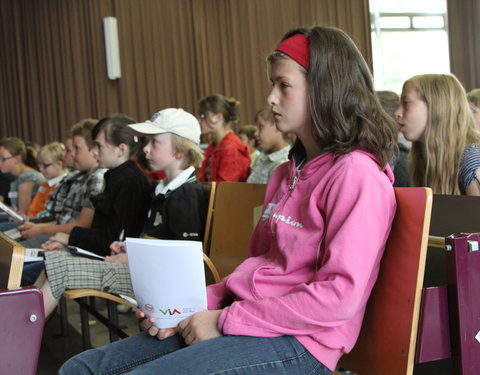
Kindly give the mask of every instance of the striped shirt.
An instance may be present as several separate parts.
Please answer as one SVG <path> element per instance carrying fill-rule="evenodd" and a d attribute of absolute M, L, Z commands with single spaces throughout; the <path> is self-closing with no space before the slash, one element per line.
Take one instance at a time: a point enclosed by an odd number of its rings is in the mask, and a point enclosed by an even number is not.
<path fill-rule="evenodd" d="M 478 181 L 476 174 L 476 170 L 480 168 L 480 145 L 473 144 L 467 147 L 464 151 L 461 158 L 460 163 L 458 176 L 458 180 L 460 191 L 462 195 L 466 195 L 466 189 L 475 179 Z"/>

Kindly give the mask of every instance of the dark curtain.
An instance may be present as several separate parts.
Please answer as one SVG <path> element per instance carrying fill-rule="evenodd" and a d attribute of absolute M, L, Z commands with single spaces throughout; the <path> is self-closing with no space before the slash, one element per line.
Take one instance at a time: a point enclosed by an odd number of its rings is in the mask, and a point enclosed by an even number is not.
<path fill-rule="evenodd" d="M 67 0 L 0 0 L 0 137 L 15 136 L 42 144 L 64 138 L 67 128 L 85 117 L 99 118 L 115 113 L 124 113 L 138 120 L 145 120 L 156 111 L 168 107 L 181 107 L 193 113 L 197 111 L 197 101 L 207 94 L 220 93 L 237 98 L 241 102 L 239 124 L 252 123 L 255 111 L 265 105 L 269 87 L 265 57 L 274 48 L 285 32 L 294 27 L 320 24 L 340 27 L 350 34 L 371 66 L 371 50 L 368 0 Z M 117 16 L 119 35 L 122 78 L 113 81 L 108 79 L 106 69 L 103 27 L 103 17 Z"/>
<path fill-rule="evenodd" d="M 447 9 L 450 59 L 451 71 L 460 81 L 468 91 L 476 88 L 480 88 L 480 46 L 478 37 L 480 34 L 480 0 L 468 0 L 464 1 L 452 0 L 447 0 Z"/>

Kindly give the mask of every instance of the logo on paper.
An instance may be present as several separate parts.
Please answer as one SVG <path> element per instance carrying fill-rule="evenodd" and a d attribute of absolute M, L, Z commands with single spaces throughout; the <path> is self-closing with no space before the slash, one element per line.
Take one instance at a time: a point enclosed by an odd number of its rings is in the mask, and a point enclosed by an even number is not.
<path fill-rule="evenodd" d="M 146 311 L 151 313 L 154 312 L 155 309 L 153 308 L 155 307 L 149 304 L 145 304 L 144 307 L 144 308 Z"/>
<path fill-rule="evenodd" d="M 179 311 L 175 308 L 174 310 L 173 308 L 173 312 L 171 309 L 167 309 L 165 310 L 159 309 L 159 310 L 165 317 L 168 313 L 168 315 L 181 314 L 180 311 Z"/>

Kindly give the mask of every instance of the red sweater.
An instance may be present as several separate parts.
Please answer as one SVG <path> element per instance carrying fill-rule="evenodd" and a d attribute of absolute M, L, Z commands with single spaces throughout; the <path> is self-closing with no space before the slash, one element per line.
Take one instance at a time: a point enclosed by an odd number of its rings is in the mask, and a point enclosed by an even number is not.
<path fill-rule="evenodd" d="M 207 181 L 207 175 L 206 170 L 209 162 L 210 166 L 211 181 L 220 182 L 224 181 L 241 182 L 246 181 L 249 174 L 249 166 L 251 162 L 250 152 L 247 145 L 240 140 L 233 132 L 229 132 L 224 138 L 216 150 L 214 150 L 215 145 L 212 143 L 207 147 L 204 153 L 205 158 L 202 164 L 200 181 Z"/>

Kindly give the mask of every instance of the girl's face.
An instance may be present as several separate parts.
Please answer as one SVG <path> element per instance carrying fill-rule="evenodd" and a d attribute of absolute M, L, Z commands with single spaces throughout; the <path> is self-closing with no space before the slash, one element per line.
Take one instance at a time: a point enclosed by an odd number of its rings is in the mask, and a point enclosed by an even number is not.
<path fill-rule="evenodd" d="M 417 92 L 415 88 L 412 84 L 406 84 L 402 92 L 400 105 L 395 114 L 400 130 L 406 139 L 412 142 L 422 140 L 428 119 L 428 108 L 427 104 Z"/>
<path fill-rule="evenodd" d="M 220 124 L 220 120 L 222 117 L 221 113 L 217 114 L 212 113 L 214 112 L 208 111 L 204 111 L 200 110 L 200 113 L 197 118 L 198 118 L 200 124 L 201 130 L 201 134 L 208 134 L 215 130 L 218 126 Z"/>
<path fill-rule="evenodd" d="M 12 156 L 10 152 L 4 147 L 0 147 L 0 171 L 3 173 L 7 173 L 11 172 L 14 167 L 18 164 L 18 158 L 14 156 Z"/>
<path fill-rule="evenodd" d="M 143 149 L 146 155 L 146 159 L 148 160 L 152 170 L 156 171 L 169 169 L 172 164 L 177 161 L 172 145 L 170 133 L 164 133 L 156 135 L 150 136 L 148 144 Z"/>
<path fill-rule="evenodd" d="M 480 107 L 471 102 L 469 102 L 475 122 L 477 128 L 480 129 Z"/>
<path fill-rule="evenodd" d="M 308 84 L 305 73 L 301 69 L 300 65 L 288 58 L 278 60 L 272 64 L 270 78 L 272 85 L 272 89 L 270 94 L 267 99 L 269 104 L 272 108 L 276 126 L 281 132 L 291 132 L 295 134 L 300 138 L 311 137 L 311 123 L 310 112 L 308 102 Z"/>
<path fill-rule="evenodd" d="M 115 146 L 109 143 L 105 139 L 104 131 L 100 131 L 95 139 L 95 143 L 96 147 L 92 150 L 95 157 L 98 162 L 100 167 L 105 168 L 114 168 L 119 165 L 123 163 L 123 153 L 119 146 Z"/>
<path fill-rule="evenodd" d="M 55 178 L 59 176 L 63 173 L 63 163 L 62 161 L 56 162 L 55 163 L 47 160 L 43 160 L 37 164 L 40 171 L 47 180 Z"/>

